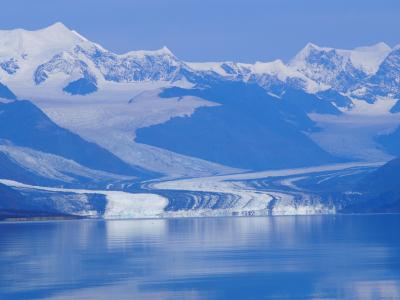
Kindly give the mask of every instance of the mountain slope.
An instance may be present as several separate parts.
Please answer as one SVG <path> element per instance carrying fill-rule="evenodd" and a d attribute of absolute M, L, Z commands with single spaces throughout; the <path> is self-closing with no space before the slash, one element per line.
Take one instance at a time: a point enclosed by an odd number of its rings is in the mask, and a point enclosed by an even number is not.
<path fill-rule="evenodd" d="M 331 100 L 325 101 L 327 99 L 317 95 L 306 93 L 300 90 L 289 89 L 281 96 L 282 104 L 286 106 L 288 110 L 295 110 L 307 114 L 311 113 L 324 114 L 336 115 L 340 115 L 343 113 L 334 105 L 333 105 Z"/>
<path fill-rule="evenodd" d="M 392 213 L 396 213 L 400 212 L 400 159 L 397 158 L 384 165 L 355 184 L 354 189 L 356 193 L 349 205 L 346 206 L 343 211 L 346 212 Z"/>
<path fill-rule="evenodd" d="M 301 133 L 302 130 L 314 130 L 314 123 L 300 110 L 286 108 L 273 97 L 267 95 L 263 89 L 254 84 L 245 84 L 238 82 L 222 82 L 208 88 L 187 90 L 183 89 L 168 89 L 160 96 L 169 97 L 192 95 L 221 104 L 220 106 L 199 108 L 192 116 L 174 118 L 163 124 L 140 129 L 136 132 L 136 141 L 142 143 L 149 144 L 183 154 L 192 156 L 238 168 L 249 169 L 261 169 L 308 165 L 338 161 L 313 143 L 305 134 Z"/>
<path fill-rule="evenodd" d="M 379 67 L 377 71 L 372 77 L 368 79 L 367 84 L 370 94 L 381 96 L 390 97 L 397 99 L 400 99 L 400 46 L 393 49 L 388 55 Z"/>
<path fill-rule="evenodd" d="M 40 179 L 44 179 L 28 171 L 11 160 L 8 156 L 3 153 L 0 153 L 0 178 L 12 179 L 15 180 L 32 184 L 36 184 Z M 38 181 L 36 180 L 39 179 Z"/>
<path fill-rule="evenodd" d="M 79 136 L 69 131 L 58 126 L 47 117 L 43 112 L 30 102 L 25 100 L 6 103 L 0 103 L 0 138 L 7 140 L 16 145 L 26 147 L 40 151 L 53 154 L 76 161 L 84 166 L 94 169 L 118 174 L 142 176 L 147 173 L 140 169 L 130 166 L 106 150 L 93 143 L 88 142 L 84 140 Z"/>
<path fill-rule="evenodd" d="M 0 98 L 2 98 L 10 100 L 15 100 L 17 98 L 15 94 L 5 85 L 0 82 Z"/>
<path fill-rule="evenodd" d="M 77 194 L 62 192 L 38 191 L 26 189 L 19 190 L 0 183 L 0 220 L 4 219 L 27 218 L 53 218 L 57 217 L 68 218 L 91 217 L 100 217 L 105 211 L 107 203 L 106 196 L 99 194 Z"/>
<path fill-rule="evenodd" d="M 51 186 L 60 186 L 77 188 L 82 187 L 103 188 L 107 186 L 120 187 L 125 182 L 131 182 L 138 179 L 132 176 L 124 176 L 107 172 L 90 169 L 79 164 L 72 160 L 55 155 L 27 148 L 11 145 L 7 142 L 0 142 L 0 178 L 7 179 L 34 185 Z"/>
<path fill-rule="evenodd" d="M 390 47 L 383 43 L 380 43 L 370 47 L 364 47 L 348 50 L 337 49 L 326 47 L 320 47 L 309 42 L 296 56 L 290 63 L 290 66 L 294 68 L 316 82 L 323 83 L 333 88 L 339 92 L 344 92 L 348 91 L 364 80 L 370 75 L 375 73 L 378 70 L 379 66 L 391 50 Z"/>
<path fill-rule="evenodd" d="M 380 144 L 380 145 L 384 150 L 392 155 L 396 156 L 400 156 L 400 125 L 396 130 L 391 133 L 383 135 L 380 135 L 375 138 L 376 142 Z"/>

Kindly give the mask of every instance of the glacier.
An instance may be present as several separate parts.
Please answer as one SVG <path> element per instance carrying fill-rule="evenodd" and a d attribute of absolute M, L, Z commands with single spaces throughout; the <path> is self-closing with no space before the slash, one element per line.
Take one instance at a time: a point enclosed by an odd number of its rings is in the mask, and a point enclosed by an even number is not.
<path fill-rule="evenodd" d="M 89 214 L 86 206 L 82 205 L 82 210 L 73 211 L 70 215 L 91 217 L 114 218 L 141 218 L 219 216 L 256 216 L 279 215 L 334 214 L 342 207 L 334 202 L 328 200 L 325 193 L 309 190 L 297 182 L 315 180 L 324 185 L 328 179 L 335 184 L 335 179 L 369 172 L 383 163 L 346 163 L 341 164 L 295 169 L 241 173 L 229 175 L 221 175 L 188 179 L 175 179 L 171 180 L 159 179 L 143 182 L 141 190 L 134 193 L 120 191 L 53 187 L 30 185 L 12 180 L 0 179 L 0 183 L 18 191 L 55 192 L 68 195 L 73 194 L 79 196 L 85 204 L 88 195 L 102 195 L 106 198 L 104 211 L 96 211 L 93 207 Z M 57 207 L 59 213 L 68 212 L 66 207 Z M 104 201 L 100 197 L 98 201 Z"/>

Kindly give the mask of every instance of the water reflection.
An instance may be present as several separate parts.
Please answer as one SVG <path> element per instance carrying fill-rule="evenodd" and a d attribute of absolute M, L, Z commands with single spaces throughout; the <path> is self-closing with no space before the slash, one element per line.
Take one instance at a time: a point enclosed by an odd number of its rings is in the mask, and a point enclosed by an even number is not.
<path fill-rule="evenodd" d="M 397 232 L 400 224 L 400 215 L 380 216 L 319 216 L 248 218 L 213 218 L 154 220 L 84 221 L 45 222 L 8 224 L 0 224 L 0 299 L 110 299 L 111 295 L 116 299 L 272 299 L 322 299 L 326 298 L 357 299 L 400 299 L 400 238 Z"/>

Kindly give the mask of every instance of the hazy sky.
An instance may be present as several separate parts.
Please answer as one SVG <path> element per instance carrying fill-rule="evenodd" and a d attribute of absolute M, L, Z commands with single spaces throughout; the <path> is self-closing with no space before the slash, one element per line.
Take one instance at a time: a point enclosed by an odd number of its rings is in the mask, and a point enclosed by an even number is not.
<path fill-rule="evenodd" d="M 400 42 L 400 0 L 394 0 L 235 0 L 54 0 L 1 0 L 0 28 L 7 29 L 19 27 L 29 29 L 37 29 L 59 21 L 90 39 L 117 53 L 141 49 L 156 49 L 166 45 L 180 58 L 191 61 L 230 60 L 249 62 L 282 58 L 286 60 L 291 57 L 309 41 L 320 45 L 347 48 L 371 44 L 383 41 L 392 46 Z"/>

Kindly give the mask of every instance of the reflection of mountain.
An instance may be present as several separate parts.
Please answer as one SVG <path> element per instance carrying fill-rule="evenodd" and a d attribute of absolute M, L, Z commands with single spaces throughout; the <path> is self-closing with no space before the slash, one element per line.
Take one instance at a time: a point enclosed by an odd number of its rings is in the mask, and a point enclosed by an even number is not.
<path fill-rule="evenodd" d="M 204 218 L 151 220 L 136 220 L 49 222 L 6 224 L 0 225 L 0 289 L 5 299 L 24 299 L 28 294 L 30 299 L 79 299 L 90 298 L 103 299 L 111 293 L 117 299 L 169 299 L 185 299 L 192 298 L 224 299 L 257 297 L 300 299 L 307 299 L 316 296 L 327 299 L 344 298 L 398 298 L 400 291 L 397 266 L 399 255 L 396 231 L 400 224 L 398 216 L 337 216 L 250 218 Z M 394 279 L 382 281 L 382 276 Z"/>

